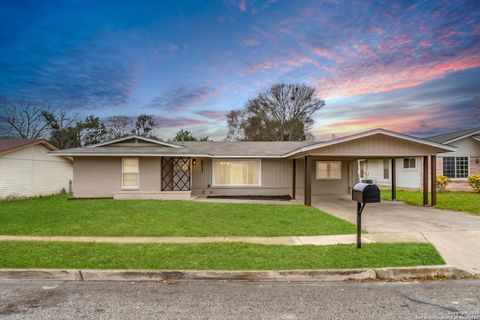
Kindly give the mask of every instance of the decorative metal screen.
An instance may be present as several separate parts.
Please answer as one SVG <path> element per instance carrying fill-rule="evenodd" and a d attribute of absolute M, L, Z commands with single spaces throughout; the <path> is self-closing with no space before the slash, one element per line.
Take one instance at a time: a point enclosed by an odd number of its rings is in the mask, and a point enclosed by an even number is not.
<path fill-rule="evenodd" d="M 182 158 L 162 157 L 162 191 L 190 191 L 190 158 Z"/>

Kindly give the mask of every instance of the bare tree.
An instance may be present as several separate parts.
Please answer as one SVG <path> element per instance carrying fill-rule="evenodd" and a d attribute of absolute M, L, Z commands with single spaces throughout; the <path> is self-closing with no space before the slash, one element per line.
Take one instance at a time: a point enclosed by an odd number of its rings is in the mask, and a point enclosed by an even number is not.
<path fill-rule="evenodd" d="M 114 116 L 107 120 L 107 122 L 108 134 L 110 138 L 119 138 L 127 135 L 131 133 L 133 129 L 133 122 L 129 117 L 125 116 Z"/>
<path fill-rule="evenodd" d="M 17 103 L 9 103 L 5 100 L 0 105 L 0 122 L 4 124 L 6 133 L 6 135 L 19 137 L 25 139 L 35 139 L 41 137 L 49 130 L 49 126 L 42 113 L 52 108 L 46 104 L 38 104 L 29 102 L 25 100 L 22 100 Z"/>
<path fill-rule="evenodd" d="M 312 117 L 315 112 L 325 106 L 325 101 L 315 97 L 315 88 L 309 86 L 304 84 L 286 84 L 283 83 L 275 85 L 259 94 L 254 98 L 248 101 L 245 108 L 241 110 L 233 110 L 227 116 L 227 121 L 229 128 L 229 133 L 227 139 L 234 140 L 286 141 L 299 140 L 304 140 L 311 137 L 310 130 L 314 122 Z"/>
<path fill-rule="evenodd" d="M 476 110 L 475 111 L 475 116 L 478 118 L 480 118 L 480 91 L 474 98 L 473 100 L 474 106 Z"/>

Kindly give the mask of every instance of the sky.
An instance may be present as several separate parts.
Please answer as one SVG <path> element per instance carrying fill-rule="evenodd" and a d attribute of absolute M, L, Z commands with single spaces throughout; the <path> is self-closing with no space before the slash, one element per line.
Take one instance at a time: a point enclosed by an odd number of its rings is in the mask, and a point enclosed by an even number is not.
<path fill-rule="evenodd" d="M 317 97 L 326 100 L 326 106 L 315 114 L 316 123 L 312 130 L 316 139 L 326 139 L 380 127 L 419 136 L 423 136 L 480 126 L 479 118 L 475 118 L 474 97 L 480 94 L 480 1 L 385 1 L 231 0 L 165 1 L 1 0 L 0 8 L 0 98 L 12 101 L 20 99 L 48 103 L 82 117 L 93 114 L 105 119 L 115 115 L 137 116 L 142 113 L 154 115 L 159 125 L 157 135 L 165 139 L 172 138 L 179 129 L 188 129 L 198 136 L 206 136 L 218 140 L 225 138 L 227 131 L 225 114 L 230 110 L 242 108 L 246 101 L 275 83 L 305 83 L 316 88 Z"/>

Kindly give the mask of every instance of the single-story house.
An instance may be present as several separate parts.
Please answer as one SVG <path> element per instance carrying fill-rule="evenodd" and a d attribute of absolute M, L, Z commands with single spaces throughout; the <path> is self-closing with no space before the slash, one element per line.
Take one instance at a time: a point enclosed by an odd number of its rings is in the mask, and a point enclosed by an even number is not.
<path fill-rule="evenodd" d="M 430 157 L 434 160 L 438 153 L 454 151 L 455 147 L 382 129 L 376 129 L 328 141 L 250 142 L 165 142 L 137 136 L 129 136 L 86 147 L 54 151 L 52 155 L 72 157 L 74 161 L 73 197 L 78 198 L 151 199 L 189 199 L 193 197 L 254 195 L 275 196 L 289 195 L 293 198 L 303 198 L 305 205 L 311 205 L 312 196 L 321 195 L 338 195 L 349 194 L 352 187 L 358 180 L 358 159 L 393 159 L 409 157 Z M 433 204 L 435 201 L 435 189 L 432 193 Z M 392 166 L 392 178 L 397 177 Z M 395 184 L 391 196 L 395 197 Z"/>
<path fill-rule="evenodd" d="M 480 128 L 474 128 L 424 138 L 427 140 L 448 145 L 455 147 L 455 151 L 441 154 L 436 159 L 436 165 L 437 175 L 442 175 L 450 178 L 450 182 L 446 189 L 451 190 L 471 190 L 466 178 L 472 174 L 480 174 Z M 421 157 L 403 158 L 396 163 L 398 177 L 396 186 L 409 189 L 420 189 L 422 186 L 422 172 L 423 170 Z M 359 161 L 360 175 L 360 180 L 369 180 L 379 185 L 390 186 L 391 182 L 390 169 L 389 171 L 391 159 L 363 159 Z"/>
<path fill-rule="evenodd" d="M 64 191 L 68 192 L 73 178 L 73 162 L 71 158 L 61 157 L 51 157 L 47 153 L 59 149 L 42 139 L 0 139 L 0 198 L 17 197 L 28 197 L 55 194 Z"/>

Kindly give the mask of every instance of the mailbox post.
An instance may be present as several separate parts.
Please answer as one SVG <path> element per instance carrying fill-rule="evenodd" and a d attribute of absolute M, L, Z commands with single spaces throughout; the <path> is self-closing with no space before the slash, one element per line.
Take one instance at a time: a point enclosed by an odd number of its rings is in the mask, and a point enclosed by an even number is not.
<path fill-rule="evenodd" d="M 367 183 L 358 183 L 353 186 L 352 191 L 352 200 L 357 201 L 357 248 L 361 248 L 361 216 L 364 209 L 367 203 L 380 203 L 380 189 L 376 185 Z"/>

